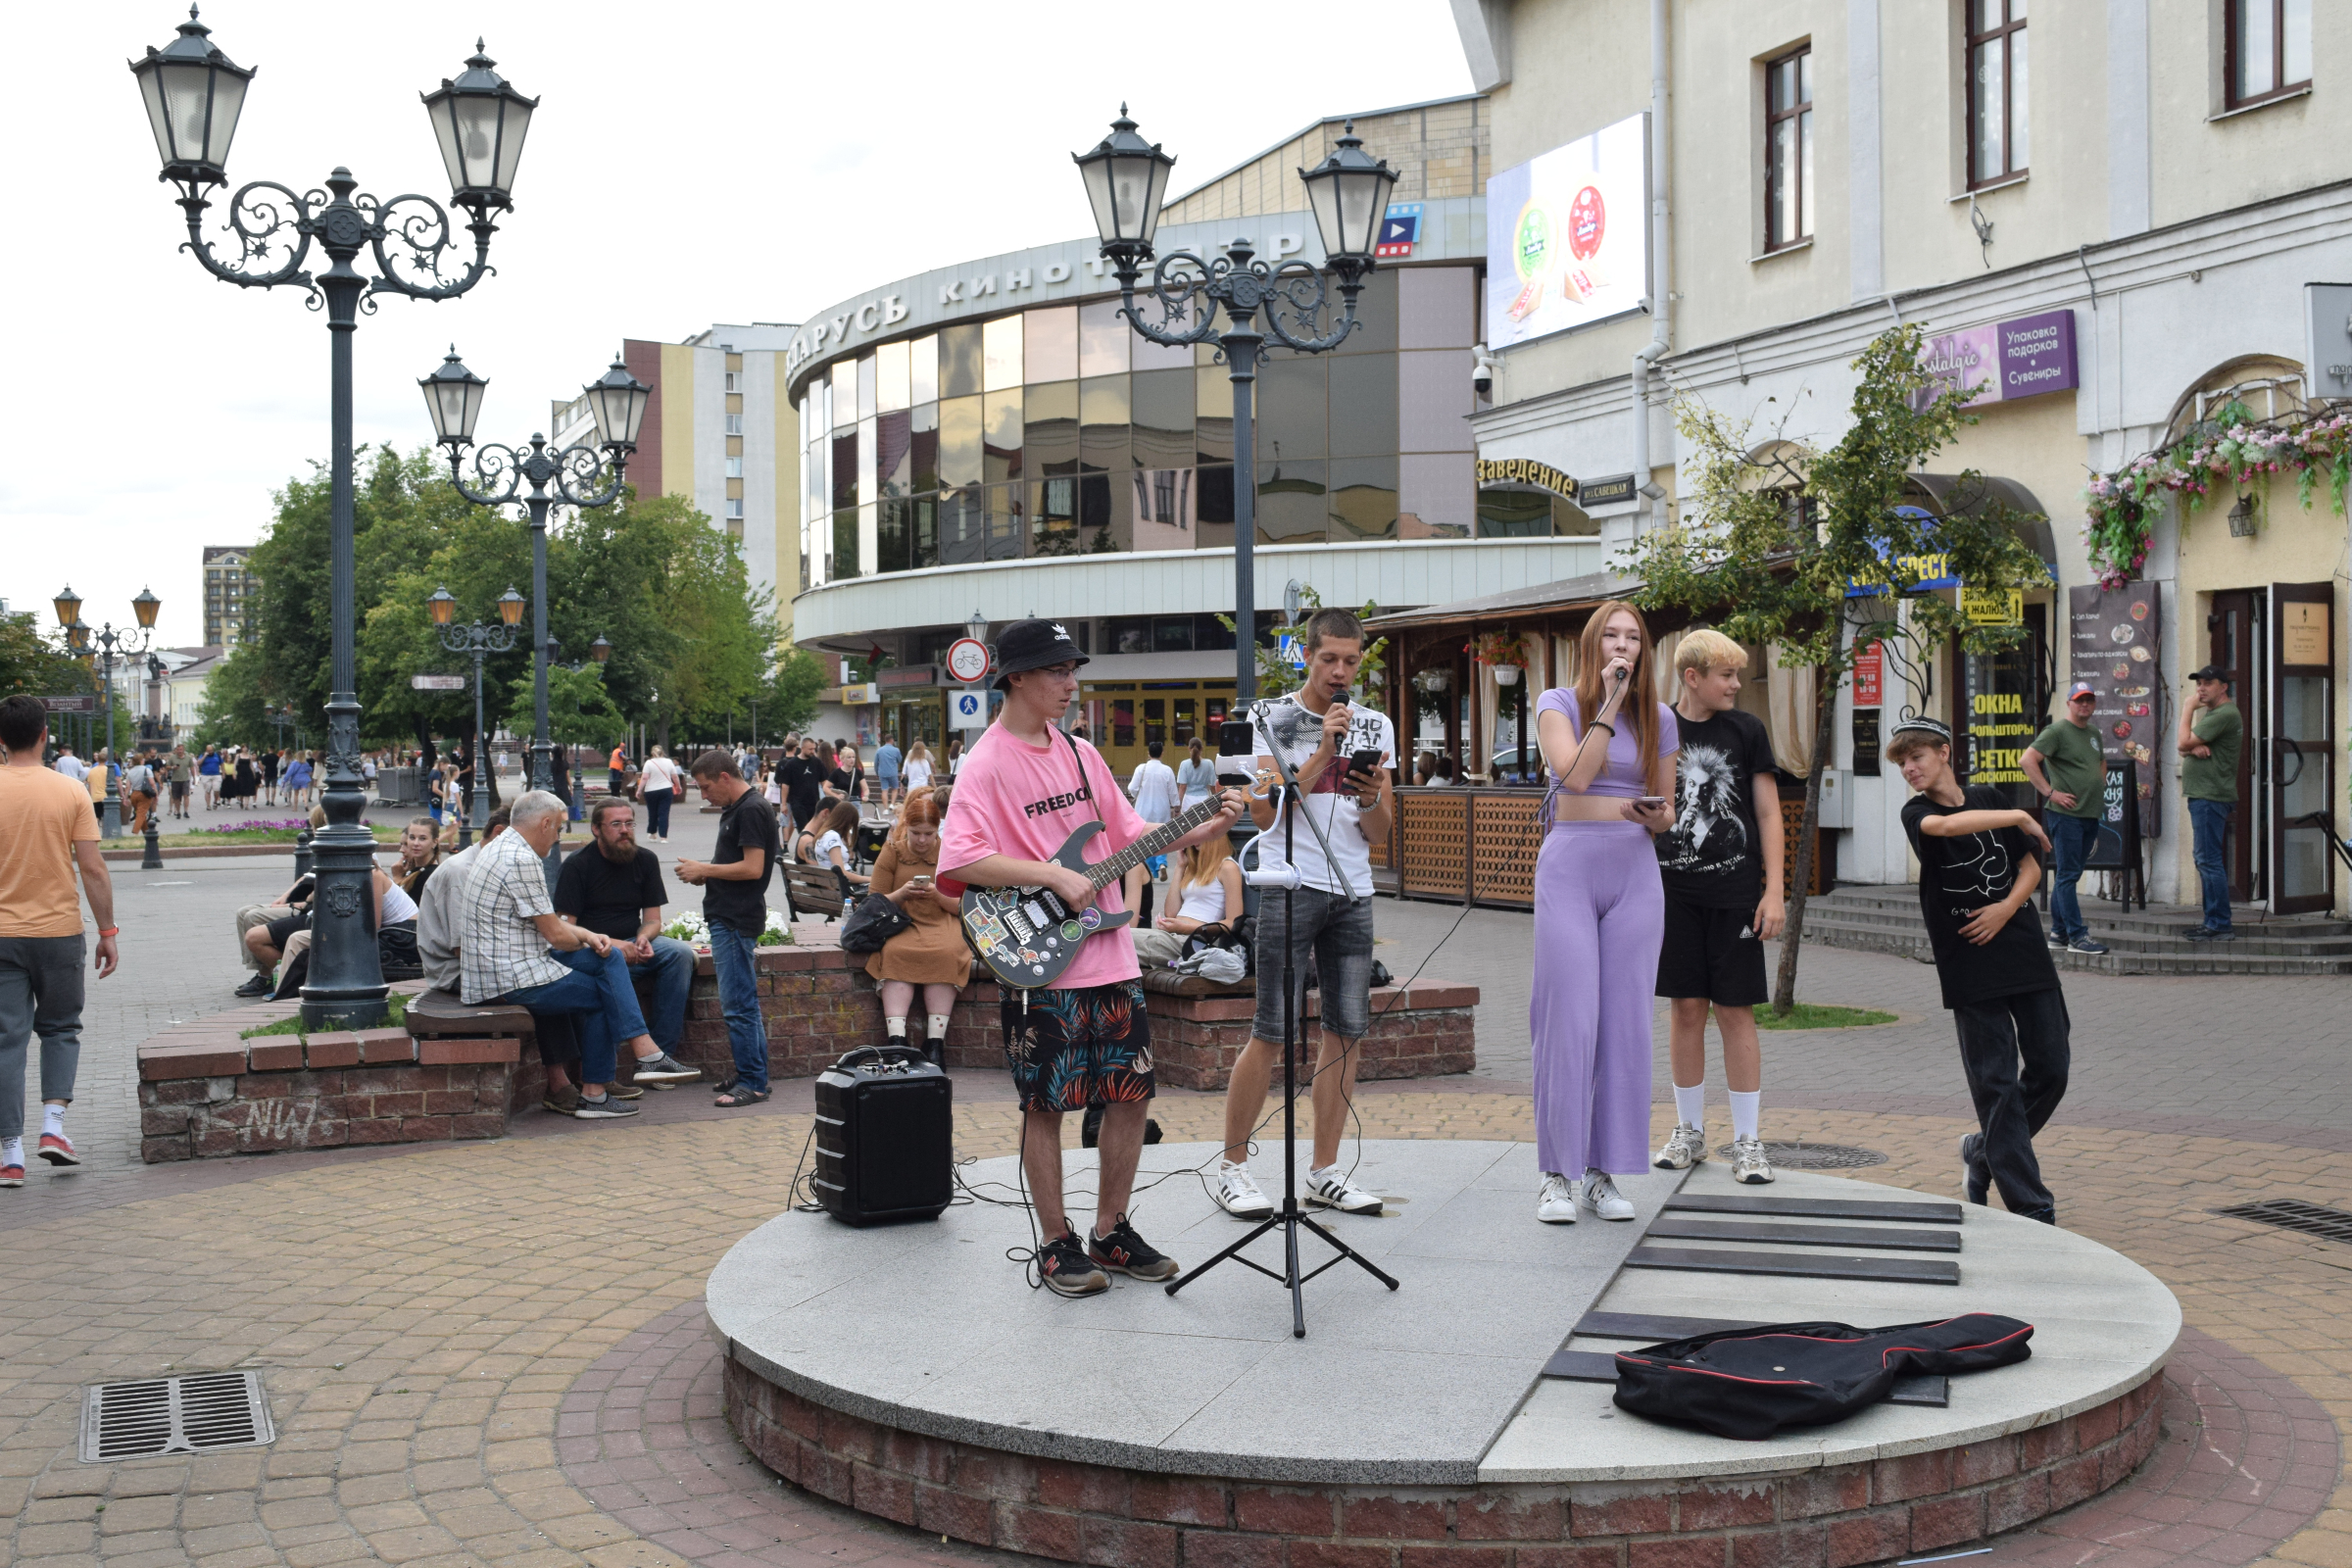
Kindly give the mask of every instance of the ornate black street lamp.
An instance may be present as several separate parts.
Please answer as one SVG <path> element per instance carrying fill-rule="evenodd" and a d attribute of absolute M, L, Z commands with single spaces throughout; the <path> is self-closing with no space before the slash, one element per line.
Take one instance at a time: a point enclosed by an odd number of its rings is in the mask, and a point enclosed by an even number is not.
<path fill-rule="evenodd" d="M 480 43 L 463 72 L 423 97 L 452 186 L 452 204 L 470 216 L 473 258 L 458 271 L 456 222 L 439 202 L 416 193 L 382 200 L 358 190 L 349 171 L 337 166 L 320 188 L 302 193 L 270 180 L 247 182 L 231 197 L 220 251 L 202 232 L 208 186 L 226 186 L 225 165 L 253 71 L 236 66 L 214 44 L 192 9 L 175 41 L 129 64 L 144 97 L 162 166 L 160 178 L 178 185 L 193 256 L 212 275 L 244 287 L 294 286 L 325 313 L 330 338 L 331 437 L 330 607 L 332 661 L 325 779 L 321 800 L 328 819 L 315 840 L 318 882 L 309 981 L 302 989 L 304 1018 L 312 1027 L 368 1027 L 382 1020 L 385 989 L 368 906 L 374 840 L 361 822 L 364 801 L 354 662 L 353 335 L 359 314 L 382 294 L 436 301 L 464 295 L 485 275 L 495 214 L 510 210 L 516 166 L 537 100 L 524 97 L 496 74 Z M 317 276 L 304 268 L 316 244 L 332 265 Z M 364 250 L 374 259 L 372 278 L 353 266 Z"/>
<path fill-rule="evenodd" d="M 1321 271 L 1302 260 L 1267 266 L 1247 238 L 1236 238 L 1223 257 L 1209 260 L 1179 251 L 1155 260 L 1148 289 L 1160 307 L 1158 321 L 1148 321 L 1135 301 L 1143 267 L 1154 261 L 1153 240 L 1173 157 L 1141 138 L 1124 105 L 1107 137 L 1093 150 L 1075 156 L 1098 225 L 1102 253 L 1121 283 L 1122 313 L 1148 340 L 1170 347 L 1209 343 L 1223 351 L 1234 397 L 1237 712 L 1255 698 L 1253 380 L 1268 338 L 1298 353 L 1325 353 L 1337 348 L 1356 326 L 1356 298 L 1375 264 L 1375 242 L 1397 172 L 1364 153 L 1349 122 L 1333 154 L 1312 170 L 1299 171 L 1330 269 L 1337 278 L 1344 306 L 1337 321 L 1324 325 L 1328 292 Z M 1219 331 L 1214 313 L 1221 304 L 1230 323 Z"/>
<path fill-rule="evenodd" d="M 471 444 L 487 379 L 475 376 L 462 364 L 454 346 L 441 366 L 419 380 L 439 443 L 446 447 L 453 482 L 462 495 L 480 506 L 497 507 L 519 501 L 527 508 L 533 548 L 534 723 L 529 787 L 548 791 L 553 785 L 547 700 L 547 671 L 550 656 L 547 622 L 547 515 L 552 505 L 603 509 L 620 498 L 626 461 L 633 453 L 652 389 L 634 379 L 617 355 L 606 375 L 584 389 L 595 423 L 598 445 L 580 442 L 552 453 L 542 433 L 532 433 L 527 454 L 512 446 L 488 444 L 474 451 L 474 482 L 469 483 L 461 467 L 465 450 Z"/>
<path fill-rule="evenodd" d="M 106 711 L 105 792 L 102 805 L 102 838 L 111 839 L 122 837 L 122 808 L 117 765 L 113 693 L 115 665 L 118 658 L 136 659 L 146 656 L 152 647 L 153 626 L 162 601 L 146 587 L 131 601 L 137 628 L 118 627 L 109 621 L 94 629 L 79 621 L 80 599 L 68 585 L 52 601 L 68 648 L 76 655 L 88 656 L 103 648 L 103 701 Z"/>
<path fill-rule="evenodd" d="M 498 601 L 500 624 L 492 625 L 476 620 L 465 626 L 452 623 L 457 600 L 442 586 L 427 601 L 431 617 L 446 650 L 471 656 L 474 668 L 474 727 L 470 749 L 473 782 L 466 813 L 460 823 L 459 848 L 463 851 L 486 825 L 488 810 L 488 767 L 484 755 L 484 662 L 487 654 L 508 652 L 515 642 L 524 601 L 512 587 Z"/>

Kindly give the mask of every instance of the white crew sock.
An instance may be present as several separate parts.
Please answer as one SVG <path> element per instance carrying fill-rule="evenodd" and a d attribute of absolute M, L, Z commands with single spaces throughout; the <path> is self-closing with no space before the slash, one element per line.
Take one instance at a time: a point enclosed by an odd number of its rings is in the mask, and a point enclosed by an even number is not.
<path fill-rule="evenodd" d="M 16 1166 L 21 1168 L 24 1164 L 23 1142 L 21 1136 L 0 1141 L 0 1165 Z"/>
<path fill-rule="evenodd" d="M 1704 1085 L 1703 1080 L 1692 1086 L 1673 1085 L 1673 1092 L 1678 1120 L 1683 1125 L 1704 1128 Z"/>
<path fill-rule="evenodd" d="M 48 1136 L 64 1136 L 64 1122 L 65 1106 L 52 1103 L 44 1103 L 43 1112 L 43 1135 Z"/>
<path fill-rule="evenodd" d="M 949 1029 L 950 1014 L 927 1014 L 927 1033 L 929 1038 L 935 1040 L 943 1040 Z"/>
<path fill-rule="evenodd" d="M 886 1018 L 886 1034 L 889 1039 L 902 1041 L 906 1038 L 907 1019 L 903 1016 Z"/>
<path fill-rule="evenodd" d="M 1736 1140 L 1751 1140 L 1759 1137 L 1760 1113 L 1760 1091 L 1746 1093 L 1732 1091 L 1729 1095 L 1732 1110 L 1734 1136 Z"/>

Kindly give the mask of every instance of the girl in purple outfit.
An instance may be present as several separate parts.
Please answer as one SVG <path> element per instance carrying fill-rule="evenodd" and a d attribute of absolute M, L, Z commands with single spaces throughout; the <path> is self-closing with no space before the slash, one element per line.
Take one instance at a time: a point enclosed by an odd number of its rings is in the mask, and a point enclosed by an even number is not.
<path fill-rule="evenodd" d="M 1647 1165 L 1651 1095 L 1651 1013 L 1665 905 L 1652 838 L 1670 825 L 1679 737 L 1673 710 L 1653 698 L 1652 648 L 1642 617 L 1631 605 L 1612 600 L 1598 607 L 1582 629 L 1577 689 L 1547 689 L 1536 702 L 1538 737 L 1556 784 L 1545 802 L 1547 825 L 1537 867 L 1531 1028 L 1541 1187 L 1537 1216 L 1546 1223 L 1574 1223 L 1579 1201 L 1605 1220 L 1631 1220 L 1636 1208 L 1615 1189 L 1609 1173 L 1637 1173 Z"/>

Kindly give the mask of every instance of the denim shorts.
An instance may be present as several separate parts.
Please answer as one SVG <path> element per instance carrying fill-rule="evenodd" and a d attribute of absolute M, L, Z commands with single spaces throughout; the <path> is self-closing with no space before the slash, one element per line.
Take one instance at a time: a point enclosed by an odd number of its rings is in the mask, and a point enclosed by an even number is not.
<path fill-rule="evenodd" d="M 1370 973 L 1374 950 L 1373 904 L 1369 898 L 1350 903 L 1346 897 L 1311 888 L 1264 890 L 1256 916 L 1255 956 L 1257 999 L 1252 1027 L 1253 1037 L 1279 1043 L 1283 1036 L 1283 1011 L 1280 998 L 1286 912 L 1295 919 L 1291 957 L 1295 1007 L 1305 987 L 1310 952 L 1317 971 L 1322 1028 L 1350 1040 L 1368 1033 Z"/>

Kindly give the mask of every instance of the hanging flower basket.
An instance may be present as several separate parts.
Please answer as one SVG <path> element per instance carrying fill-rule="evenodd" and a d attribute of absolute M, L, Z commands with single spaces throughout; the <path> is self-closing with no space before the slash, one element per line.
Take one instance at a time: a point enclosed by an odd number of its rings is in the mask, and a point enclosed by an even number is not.
<path fill-rule="evenodd" d="M 2312 415 L 2296 414 L 2258 422 L 2243 403 L 2231 400 L 2172 448 L 2141 455 L 2112 473 L 2094 475 L 2084 493 L 2086 514 L 2082 534 L 2103 586 L 2114 587 L 2138 577 L 2149 550 L 2153 514 L 2168 492 L 2181 497 L 2183 528 L 2194 510 L 2217 490 L 2243 490 L 2260 481 L 2288 472 L 2296 475 L 2299 502 L 2308 510 L 2320 479 L 2325 475 L 2335 510 L 2345 514 L 2352 481 L 2352 411 L 2337 406 Z M 2254 528 L 2254 510 L 2232 508 L 2231 533 L 2248 537 Z"/>
<path fill-rule="evenodd" d="M 1493 666 L 1497 683 L 1506 686 L 1516 683 L 1520 671 L 1529 662 L 1526 641 L 1519 633 L 1507 632 L 1480 632 L 1464 649 L 1477 662 Z"/>
<path fill-rule="evenodd" d="M 1507 687 L 1515 686 L 1519 681 L 1523 666 L 1514 662 L 1497 662 L 1493 665 L 1494 675 L 1498 686 Z"/>

